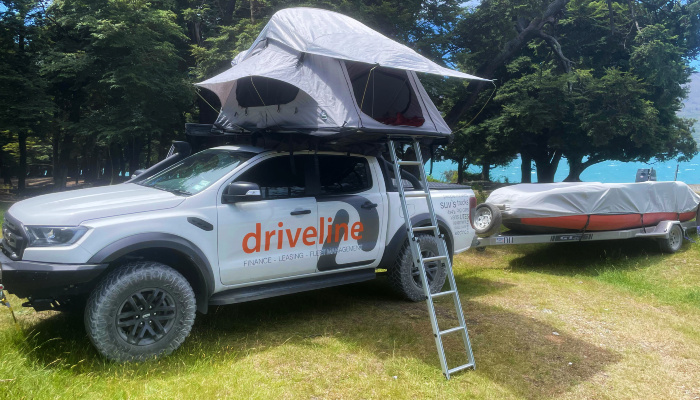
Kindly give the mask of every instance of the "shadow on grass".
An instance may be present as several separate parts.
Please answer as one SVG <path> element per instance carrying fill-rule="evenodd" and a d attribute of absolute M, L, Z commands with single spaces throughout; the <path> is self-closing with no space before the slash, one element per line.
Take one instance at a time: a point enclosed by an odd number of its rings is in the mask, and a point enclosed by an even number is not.
<path fill-rule="evenodd" d="M 148 363 L 119 365 L 105 362 L 90 345 L 79 315 L 59 314 L 44 319 L 26 328 L 32 331 L 18 346 L 40 366 L 81 374 L 101 376 L 143 377 L 151 370 L 177 375 L 190 373 L 186 365 L 205 360 L 216 367 L 232 368 L 237 360 L 288 345 L 319 347 L 318 337 L 327 337 L 364 350 L 381 359 L 400 357 L 417 360 L 435 369 L 434 379 L 442 379 L 425 303 L 408 303 L 388 294 L 388 285 L 382 278 L 368 282 L 228 306 L 211 308 L 209 315 L 198 315 L 191 335 L 181 349 L 168 358 Z M 619 360 L 619 355 L 568 335 L 555 327 L 532 318 L 478 302 L 478 296 L 506 289 L 511 285 L 474 277 L 462 278 L 457 276 L 478 369 L 457 375 L 452 382 L 457 386 L 462 378 L 467 391 L 471 374 L 478 374 L 527 398 L 544 398 L 559 394 L 603 371 L 606 366 Z M 455 318 L 438 313 L 442 320 Z M 301 361 L 290 359 L 290 363 Z"/>
<path fill-rule="evenodd" d="M 509 266 L 513 271 L 520 272 L 538 271 L 558 275 L 584 275 L 595 276 L 609 269 L 619 270 L 644 268 L 652 265 L 668 255 L 660 252 L 658 243 L 649 239 L 630 239 L 628 240 L 619 240 L 573 243 L 568 243 L 518 246 L 514 253 L 519 255 L 509 261 Z M 685 252 L 690 250 L 690 246 L 686 243 L 679 252 Z"/>

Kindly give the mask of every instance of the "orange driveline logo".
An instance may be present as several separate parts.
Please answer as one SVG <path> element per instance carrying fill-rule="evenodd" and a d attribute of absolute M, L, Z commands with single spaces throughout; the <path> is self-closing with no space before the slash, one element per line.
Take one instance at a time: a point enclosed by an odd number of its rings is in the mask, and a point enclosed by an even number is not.
<path fill-rule="evenodd" d="M 326 230 L 326 218 L 320 217 L 319 230 L 312 226 L 304 228 L 302 234 L 302 228 L 297 228 L 294 232 L 289 228 L 269 231 L 265 231 L 263 236 L 261 223 L 256 223 L 255 232 L 251 232 L 245 235 L 242 242 L 243 251 L 248 254 L 261 251 L 261 244 L 264 243 L 264 251 L 269 251 L 272 242 L 276 239 L 277 243 L 277 249 L 281 249 L 285 240 L 285 233 L 290 248 L 295 248 L 300 238 L 304 245 L 310 246 L 319 243 L 332 243 L 349 240 L 349 236 L 356 241 L 361 239 L 364 228 L 362 222 L 354 222 L 350 229 L 346 223 L 331 224 L 332 218 L 327 218 L 328 224 Z M 283 228 L 283 223 L 279 222 L 278 227 Z"/>

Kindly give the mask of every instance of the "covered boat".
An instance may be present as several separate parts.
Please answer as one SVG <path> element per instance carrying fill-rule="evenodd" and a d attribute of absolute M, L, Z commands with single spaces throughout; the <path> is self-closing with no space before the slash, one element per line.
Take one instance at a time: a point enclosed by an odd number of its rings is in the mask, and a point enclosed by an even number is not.
<path fill-rule="evenodd" d="M 221 101 L 221 112 L 213 126 L 188 126 L 189 135 L 232 134 L 252 134 L 283 133 L 282 137 L 294 136 L 324 138 L 324 142 L 339 142 L 361 143 L 395 134 L 418 136 L 429 139 L 431 143 L 443 143 L 451 135 L 450 130 L 418 79 L 417 72 L 468 79 L 484 79 L 440 66 L 407 47 L 386 37 L 351 18 L 331 11 L 309 8 L 290 8 L 275 13 L 249 49 L 236 56 L 230 69 L 196 85 L 214 92 Z"/>
<path fill-rule="evenodd" d="M 485 202 L 500 209 L 503 225 L 516 232 L 539 233 L 559 232 L 604 231 L 638 228 L 657 225 L 662 221 L 689 221 L 696 217 L 700 203 L 700 197 L 687 184 L 680 182 L 645 182 L 641 183 L 563 183 L 541 184 L 519 184 L 494 190 Z"/>

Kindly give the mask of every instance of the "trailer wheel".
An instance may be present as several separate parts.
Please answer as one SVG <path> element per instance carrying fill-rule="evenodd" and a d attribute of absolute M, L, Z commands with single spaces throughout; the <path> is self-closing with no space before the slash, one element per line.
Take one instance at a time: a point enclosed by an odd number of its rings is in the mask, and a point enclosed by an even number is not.
<path fill-rule="evenodd" d="M 393 290 L 407 300 L 415 302 L 425 300 L 420 274 L 418 268 L 414 266 L 412 252 L 408 240 L 406 240 L 400 251 L 395 263 L 388 270 L 388 277 L 389 283 Z M 438 293 L 444 285 L 447 274 L 447 267 L 446 263 L 439 261 L 434 261 L 426 264 L 426 271 L 431 293 Z M 437 239 L 432 235 L 425 234 L 416 236 L 422 252 L 423 257 L 433 257 L 439 255 L 439 248 L 440 244 Z"/>
<path fill-rule="evenodd" d="M 659 240 L 659 244 L 662 252 L 671 254 L 677 252 L 682 246 L 684 236 L 683 231 L 680 225 L 674 224 L 671 229 L 667 238 Z"/>
<path fill-rule="evenodd" d="M 482 203 L 476 207 L 475 212 L 474 210 L 473 224 L 475 231 L 479 236 L 486 237 L 491 236 L 499 232 L 502 221 L 502 216 L 500 210 L 494 205 L 487 203 Z"/>
<path fill-rule="evenodd" d="M 189 334 L 195 319 L 195 295 L 189 283 L 180 273 L 161 263 L 145 261 L 140 261 L 127 264 L 113 271 L 105 277 L 92 293 L 88 299 L 85 315 L 85 325 L 88 336 L 93 344 L 101 354 L 110 360 L 120 362 L 149 360 L 169 354 L 179 347 Z"/>

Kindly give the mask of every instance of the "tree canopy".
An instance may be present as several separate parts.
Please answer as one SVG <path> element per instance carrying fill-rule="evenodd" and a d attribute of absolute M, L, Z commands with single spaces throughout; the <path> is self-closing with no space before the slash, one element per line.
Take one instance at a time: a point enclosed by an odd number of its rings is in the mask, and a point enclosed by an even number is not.
<path fill-rule="evenodd" d="M 536 162 L 539 181 L 552 181 L 560 160 L 565 156 L 571 166 L 567 180 L 575 181 L 586 167 L 605 160 L 642 161 L 692 158 L 698 151 L 692 135 L 692 121 L 677 116 L 686 93 L 683 88 L 692 72 L 688 62 L 700 52 L 700 6 L 699 2 L 595 1 L 586 0 L 518 3 L 485 0 L 473 11 L 467 13 L 458 28 L 460 65 L 481 71 L 483 75 L 497 79 L 501 86 L 489 113 L 485 113 L 476 123 L 485 125 L 487 134 L 498 147 L 481 146 L 485 151 L 482 159 L 489 160 L 488 154 L 503 151 L 520 153 L 523 161 L 523 181 L 530 181 L 530 161 Z M 447 121 L 457 128 L 464 123 L 463 115 L 474 115 L 481 106 L 477 100 L 484 85 L 472 82 L 456 91 L 453 104 L 446 112 Z"/>
<path fill-rule="evenodd" d="M 421 76 L 427 90 L 455 132 L 455 141 L 437 155 L 457 162 L 460 181 L 468 165 L 480 165 L 487 180 L 490 166 L 506 164 L 520 154 L 524 165 L 523 181 L 530 181 L 529 164 L 534 160 L 540 181 L 550 181 L 563 158 L 571 165 L 568 180 L 577 180 L 586 167 L 605 160 L 636 161 L 693 157 L 697 151 L 691 120 L 678 117 L 692 70 L 688 63 L 700 54 L 700 0 L 484 0 L 472 7 L 456 0 L 344 0 L 328 1 L 238 0 L 0 0 L 0 171 L 6 184 L 14 174 L 21 190 L 30 165 L 46 165 L 59 190 L 64 187 L 68 176 L 90 180 L 117 178 L 162 159 L 171 141 L 183 136 L 184 122 L 213 122 L 218 105 L 216 97 L 205 91 L 197 92 L 191 84 L 225 70 L 236 53 L 247 48 L 274 11 L 287 7 L 312 6 L 342 12 L 401 42 L 432 59 L 496 81 L 496 92 L 491 84 Z"/>

